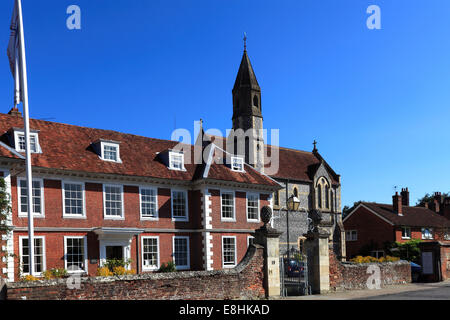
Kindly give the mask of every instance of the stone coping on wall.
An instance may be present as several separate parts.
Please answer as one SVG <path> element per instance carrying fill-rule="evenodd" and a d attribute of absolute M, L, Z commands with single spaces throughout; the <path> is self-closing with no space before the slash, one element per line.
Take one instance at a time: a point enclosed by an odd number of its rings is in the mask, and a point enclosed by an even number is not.
<path fill-rule="evenodd" d="M 230 275 L 238 275 L 246 268 L 254 256 L 257 249 L 263 249 L 263 246 L 257 244 L 253 244 L 249 246 L 246 254 L 239 264 L 234 268 L 210 271 L 192 271 L 160 272 L 151 272 L 134 275 L 111 276 L 107 277 L 80 277 L 80 284 L 89 283 L 93 284 L 98 283 L 109 283 L 119 281 L 148 280 L 157 280 L 199 278 L 214 277 Z M 7 282 L 7 289 L 27 288 L 44 287 L 63 285 L 67 284 L 67 278 L 31 281 Z"/>
<path fill-rule="evenodd" d="M 374 265 L 384 266 L 395 265 L 407 265 L 411 263 L 405 260 L 398 260 L 400 261 L 381 262 L 377 262 L 361 263 L 345 261 L 340 263 L 345 267 L 356 267 Z"/>

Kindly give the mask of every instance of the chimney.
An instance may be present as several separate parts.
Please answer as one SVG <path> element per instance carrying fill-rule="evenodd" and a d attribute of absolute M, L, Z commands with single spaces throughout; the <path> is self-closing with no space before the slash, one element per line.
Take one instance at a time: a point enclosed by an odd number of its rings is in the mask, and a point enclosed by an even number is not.
<path fill-rule="evenodd" d="M 394 212 L 398 214 L 400 216 L 402 216 L 402 196 L 398 194 L 398 192 L 396 192 L 396 194 L 392 197 L 393 199 L 393 208 Z"/>
<path fill-rule="evenodd" d="M 441 208 L 441 212 L 443 216 L 450 220 L 450 197 L 446 197 L 443 202 L 443 204 Z"/>
<path fill-rule="evenodd" d="M 433 205 L 433 209 L 436 213 L 440 213 L 440 206 L 442 202 L 442 196 L 440 192 L 435 192 L 434 196 Z"/>
<path fill-rule="evenodd" d="M 409 203 L 409 192 L 408 188 L 402 188 L 401 194 L 402 200 L 402 204 L 403 206 L 407 206 L 411 205 Z"/>
<path fill-rule="evenodd" d="M 22 114 L 17 107 L 13 107 L 8 113 L 9 115 L 22 117 Z"/>

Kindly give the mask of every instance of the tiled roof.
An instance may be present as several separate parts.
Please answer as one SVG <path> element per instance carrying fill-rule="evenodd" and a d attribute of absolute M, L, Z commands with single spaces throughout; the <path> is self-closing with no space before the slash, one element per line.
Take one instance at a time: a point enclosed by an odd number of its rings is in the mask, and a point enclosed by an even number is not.
<path fill-rule="evenodd" d="M 293 149 L 279 147 L 279 165 L 277 173 L 269 175 L 273 178 L 278 179 L 287 179 L 300 181 L 313 182 L 314 176 L 322 161 L 322 156 L 318 153 L 316 153 Z M 338 175 L 329 167 L 327 163 L 323 160 L 324 165 L 327 167 L 333 184 L 337 185 L 340 184 Z M 220 147 L 224 148 L 226 146 L 225 137 L 213 136 L 213 142 L 216 142 Z M 276 147 L 269 145 L 265 145 L 265 151 L 267 155 L 271 156 L 271 150 Z"/>
<path fill-rule="evenodd" d="M 86 172 L 124 175 L 133 176 L 192 181 L 202 176 L 199 172 L 203 170 L 203 165 L 185 164 L 186 171 L 169 170 L 161 160 L 158 154 L 173 148 L 179 143 L 174 141 L 150 138 L 108 130 L 96 129 L 66 124 L 30 119 L 30 129 L 39 131 L 39 143 L 42 150 L 42 154 L 32 154 L 32 165 L 38 167 Z M 212 179 L 273 186 L 278 186 L 276 182 L 252 169 L 243 174 L 234 172 L 224 165 L 213 165 L 208 178 Z M 123 163 L 117 163 L 101 160 L 93 148 L 91 144 L 100 139 L 110 140 L 120 142 L 120 157 Z M 0 113 L 0 141 L 7 145 L 11 145 L 6 132 L 12 128 L 23 128 L 23 118 Z M 17 158 L 17 156 L 0 144 L 0 157 Z M 193 154 L 194 146 L 186 145 L 191 152 L 192 163 L 194 158 Z"/>
<path fill-rule="evenodd" d="M 363 205 L 379 214 L 380 215 L 390 221 L 395 225 L 400 226 L 423 227 L 450 227 L 450 220 L 443 217 L 431 210 L 424 207 L 402 206 L 402 212 L 403 216 L 399 216 L 398 214 L 394 212 L 392 205 L 387 204 L 383 204 L 368 202 L 362 202 Z"/>

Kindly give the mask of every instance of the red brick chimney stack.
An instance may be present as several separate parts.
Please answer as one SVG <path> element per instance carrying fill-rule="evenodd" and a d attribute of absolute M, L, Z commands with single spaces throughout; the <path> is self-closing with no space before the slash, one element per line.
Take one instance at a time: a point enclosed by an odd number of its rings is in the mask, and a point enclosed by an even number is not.
<path fill-rule="evenodd" d="M 410 206 L 409 202 L 410 198 L 409 196 L 409 192 L 408 188 L 402 188 L 401 194 L 402 200 L 402 205 L 405 206 Z"/>
<path fill-rule="evenodd" d="M 440 213 L 440 206 L 442 202 L 442 196 L 440 192 L 435 192 L 433 204 L 433 209 L 436 213 Z"/>
<path fill-rule="evenodd" d="M 393 197 L 392 196 L 393 200 L 393 208 L 394 212 L 401 216 L 403 215 L 402 210 L 402 195 L 399 195 L 397 191 Z"/>
<path fill-rule="evenodd" d="M 442 205 L 440 209 L 441 209 L 441 214 L 445 217 L 450 220 L 450 197 L 446 197 L 444 200 Z"/>

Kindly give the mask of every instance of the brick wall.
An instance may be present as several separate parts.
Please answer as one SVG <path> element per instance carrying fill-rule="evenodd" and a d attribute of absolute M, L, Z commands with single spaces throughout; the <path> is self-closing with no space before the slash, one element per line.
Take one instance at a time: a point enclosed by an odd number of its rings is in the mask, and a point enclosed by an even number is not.
<path fill-rule="evenodd" d="M 192 300 L 215 299 L 219 300 L 230 299 L 257 299 L 265 297 L 264 280 L 264 250 L 262 246 L 252 245 L 239 265 L 234 269 L 215 271 L 193 271 L 169 273 L 155 273 L 132 276 L 112 277 L 102 278 L 98 277 L 86 278 L 81 278 L 81 289 L 68 289 L 65 279 L 43 281 L 11 283 L 7 285 L 7 300 L 20 300 L 25 298 L 29 300 L 102 300 L 153 299 Z"/>
<path fill-rule="evenodd" d="M 442 280 L 446 280 L 450 279 L 450 242 L 446 242 L 448 246 L 441 246 L 440 250 L 441 250 L 440 254 L 441 258 L 441 266 Z"/>
<path fill-rule="evenodd" d="M 334 253 L 330 250 L 330 290 L 335 291 L 368 289 L 367 282 L 372 273 L 367 273 L 369 265 L 377 265 L 380 269 L 380 286 L 384 287 L 388 285 L 402 284 L 411 283 L 411 270 L 410 263 L 405 261 L 381 263 L 361 264 L 346 262 L 342 262 L 338 261 Z"/>

